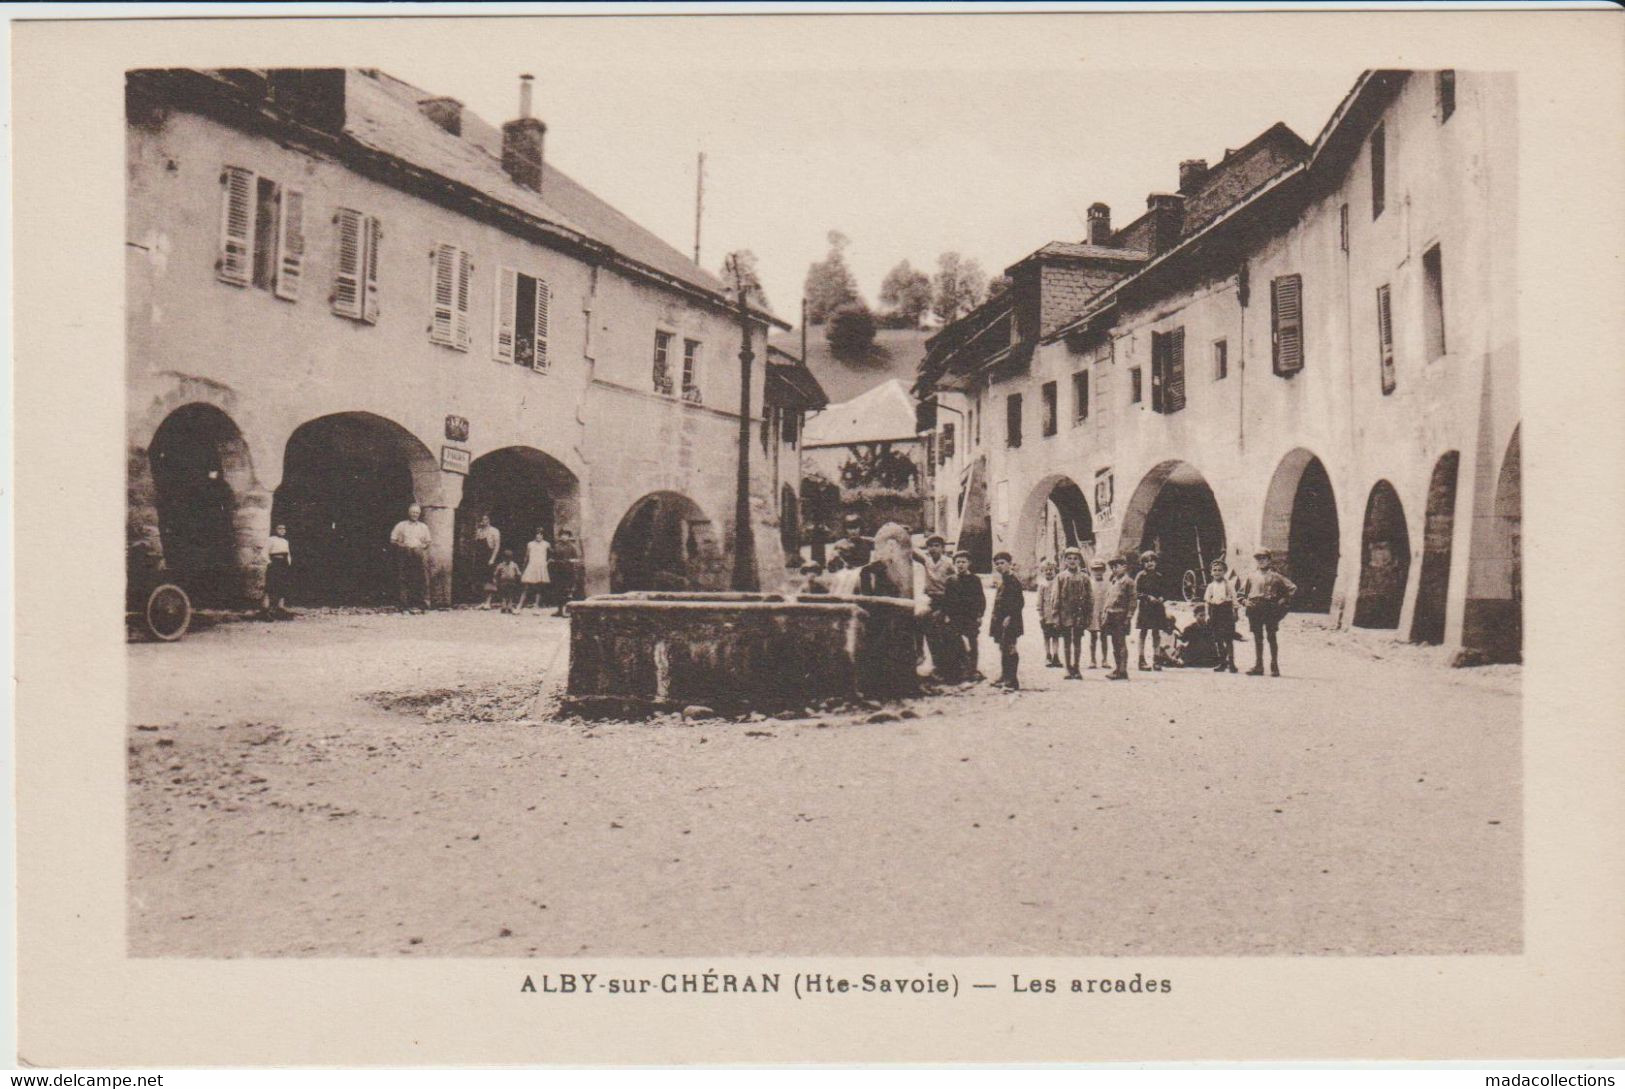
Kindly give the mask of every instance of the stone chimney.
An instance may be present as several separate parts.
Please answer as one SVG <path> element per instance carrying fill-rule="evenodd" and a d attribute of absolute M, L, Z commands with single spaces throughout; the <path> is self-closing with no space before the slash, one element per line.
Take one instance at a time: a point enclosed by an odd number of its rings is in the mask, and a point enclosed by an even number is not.
<path fill-rule="evenodd" d="M 521 75 L 520 102 L 520 117 L 503 125 L 502 167 L 516 183 L 538 192 L 542 189 L 543 175 L 545 124 L 531 116 L 532 102 L 532 74 Z"/>
<path fill-rule="evenodd" d="M 451 135 L 461 136 L 463 103 L 453 98 L 447 97 L 434 97 L 419 101 L 418 108 L 425 116 Z"/>
<path fill-rule="evenodd" d="M 1109 246 L 1112 232 L 1111 223 L 1111 214 L 1109 206 L 1101 202 L 1097 202 L 1089 206 L 1087 213 L 1087 224 L 1088 228 L 1087 243 L 1096 246 Z"/>
<path fill-rule="evenodd" d="M 1193 159 L 1180 162 L 1179 167 L 1179 180 L 1178 193 L 1187 197 L 1194 195 L 1204 182 L 1208 172 L 1208 165 L 1206 159 Z"/>
<path fill-rule="evenodd" d="M 1183 197 L 1175 194 L 1152 193 L 1148 196 L 1147 203 L 1150 220 L 1150 243 L 1152 256 L 1159 255 L 1171 249 L 1178 243 L 1183 227 Z"/>

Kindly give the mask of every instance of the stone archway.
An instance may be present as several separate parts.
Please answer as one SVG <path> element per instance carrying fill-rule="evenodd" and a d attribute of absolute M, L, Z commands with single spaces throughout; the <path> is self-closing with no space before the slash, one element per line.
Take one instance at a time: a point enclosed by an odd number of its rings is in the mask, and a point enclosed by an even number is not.
<path fill-rule="evenodd" d="M 1174 579 L 1182 579 L 1186 571 L 1197 571 L 1199 579 L 1205 578 L 1205 568 L 1213 559 L 1226 557 L 1226 531 L 1216 497 L 1202 474 L 1191 464 L 1177 459 L 1162 462 L 1149 471 L 1137 487 L 1124 510 L 1120 539 L 1121 547 L 1157 551 L 1163 573 Z"/>
<path fill-rule="evenodd" d="M 489 452 L 472 461 L 455 517 L 454 600 L 479 600 L 486 571 L 476 555 L 474 535 L 481 516 L 488 516 L 501 535 L 501 549 L 513 551 L 516 562 L 524 566 L 526 545 L 540 528 L 549 542 L 557 543 L 560 530 L 568 529 L 580 543 L 579 481 L 560 460 L 529 446 L 509 446 Z"/>
<path fill-rule="evenodd" d="M 241 507 L 241 500 L 253 485 L 253 471 L 247 445 L 235 422 L 222 409 L 207 403 L 188 403 L 170 412 L 155 430 L 143 463 L 132 476 L 145 471 L 146 481 L 132 480 L 132 491 L 147 491 L 139 484 L 147 484 L 165 567 L 199 606 L 233 607 L 245 604 L 255 589 L 257 544 L 252 518 Z"/>
<path fill-rule="evenodd" d="M 613 535 L 610 552 L 610 591 L 616 593 L 643 590 L 725 590 L 729 584 L 729 574 L 719 528 L 691 498 L 675 492 L 654 492 L 632 503 Z"/>
<path fill-rule="evenodd" d="M 1410 637 L 1412 641 L 1437 645 L 1444 641 L 1451 568 L 1458 472 L 1460 459 L 1458 451 L 1448 451 L 1437 460 L 1431 475 L 1424 518 L 1422 556 Z"/>
<path fill-rule="evenodd" d="M 1363 522 L 1359 587 L 1354 620 L 1354 626 L 1373 628 L 1397 628 L 1402 610 L 1410 563 L 1410 546 L 1403 507 L 1397 492 L 1387 480 L 1378 480 L 1369 493 Z"/>
<path fill-rule="evenodd" d="M 1088 502 L 1083 491 L 1071 477 L 1057 473 L 1043 478 L 1029 493 L 1017 517 L 1015 534 L 1011 551 L 1021 572 L 1034 573 L 1043 559 L 1050 558 L 1059 562 L 1066 547 L 1080 547 L 1088 559 L 1094 553 L 1094 530 Z"/>
<path fill-rule="evenodd" d="M 1283 457 L 1273 476 L 1265 500 L 1260 546 L 1271 550 L 1287 576 L 1295 582 L 1299 591 L 1293 605 L 1295 611 L 1326 613 L 1331 609 L 1340 556 L 1338 511 L 1329 475 L 1321 459 L 1305 448 L 1296 448 Z"/>
<path fill-rule="evenodd" d="M 274 494 L 273 523 L 286 525 L 293 557 L 293 599 L 304 604 L 383 604 L 395 600 L 395 559 L 389 545 L 390 532 L 414 501 L 428 508 L 440 499 L 440 470 L 428 448 L 402 425 L 371 413 L 349 412 L 321 417 L 299 426 L 287 441 L 283 481 Z M 426 508 L 425 519 L 436 533 L 449 531 L 450 525 L 437 525 Z"/>

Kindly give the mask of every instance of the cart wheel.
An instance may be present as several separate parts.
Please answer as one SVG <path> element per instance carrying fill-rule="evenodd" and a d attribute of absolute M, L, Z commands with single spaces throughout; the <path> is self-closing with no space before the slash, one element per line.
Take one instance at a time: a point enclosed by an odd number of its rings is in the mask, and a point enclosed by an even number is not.
<path fill-rule="evenodd" d="M 174 641 L 180 639 L 188 629 L 192 613 L 192 608 L 189 598 L 181 588 L 172 584 L 164 584 L 155 588 L 148 597 L 144 614 L 147 628 L 154 638 L 163 641 Z"/>
<path fill-rule="evenodd" d="M 1187 602 L 1195 602 L 1202 594 L 1202 582 L 1197 572 L 1193 570 L 1187 570 L 1184 574 L 1182 580 L 1182 590 L 1184 598 Z"/>

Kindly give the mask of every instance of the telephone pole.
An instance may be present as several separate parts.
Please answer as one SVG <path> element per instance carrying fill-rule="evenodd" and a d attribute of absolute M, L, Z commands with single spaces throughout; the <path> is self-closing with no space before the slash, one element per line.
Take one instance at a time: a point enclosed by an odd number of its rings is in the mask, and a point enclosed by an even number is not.
<path fill-rule="evenodd" d="M 740 266 L 736 259 L 730 258 L 730 271 L 734 278 L 741 338 L 740 359 L 740 400 L 735 513 L 735 554 L 731 589 L 737 591 L 753 591 L 758 589 L 751 522 L 749 456 L 751 437 L 751 366 L 754 356 L 751 344 L 751 330 L 748 306 L 748 293 Z"/>
<path fill-rule="evenodd" d="M 701 229 L 703 210 L 703 190 L 705 175 L 705 152 L 698 152 L 697 167 L 694 247 L 694 264 L 699 265 L 701 261 Z"/>

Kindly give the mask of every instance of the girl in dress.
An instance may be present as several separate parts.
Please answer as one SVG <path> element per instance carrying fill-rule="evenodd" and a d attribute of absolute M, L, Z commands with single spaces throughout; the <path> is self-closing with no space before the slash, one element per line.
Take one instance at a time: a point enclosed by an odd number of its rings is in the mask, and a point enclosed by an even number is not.
<path fill-rule="evenodd" d="M 542 528 L 538 528 L 533 539 L 526 546 L 526 561 L 521 579 L 521 590 L 517 612 L 522 610 L 529 595 L 534 592 L 537 609 L 545 608 L 550 584 L 549 567 L 549 555 L 551 547 Z"/>

